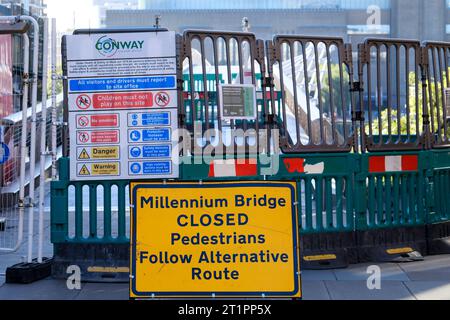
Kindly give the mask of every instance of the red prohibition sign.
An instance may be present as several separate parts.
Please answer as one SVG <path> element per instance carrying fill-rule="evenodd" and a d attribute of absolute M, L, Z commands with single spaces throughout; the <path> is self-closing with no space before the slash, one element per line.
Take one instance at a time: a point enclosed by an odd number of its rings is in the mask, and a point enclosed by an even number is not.
<path fill-rule="evenodd" d="M 79 116 L 78 123 L 80 127 L 87 127 L 89 124 L 89 120 L 87 116 L 81 116 L 80 118 Z"/>
<path fill-rule="evenodd" d="M 160 92 L 155 95 L 155 101 L 157 105 L 161 107 L 165 107 L 169 105 L 170 101 L 170 96 L 165 92 Z"/>
<path fill-rule="evenodd" d="M 87 132 L 79 132 L 78 137 L 79 142 L 81 143 L 85 143 L 89 142 L 90 136 L 89 138 L 89 133 Z"/>
<path fill-rule="evenodd" d="M 92 102 L 90 97 L 89 96 L 84 94 L 77 97 L 76 102 L 78 108 L 82 110 L 90 109 L 88 108 L 90 107 Z"/>

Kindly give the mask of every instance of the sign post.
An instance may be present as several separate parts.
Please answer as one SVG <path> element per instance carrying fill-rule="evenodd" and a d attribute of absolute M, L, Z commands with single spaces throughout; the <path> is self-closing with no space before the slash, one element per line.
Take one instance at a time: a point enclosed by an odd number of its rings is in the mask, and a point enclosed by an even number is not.
<path fill-rule="evenodd" d="M 288 182 L 259 182 L 191 184 L 183 183 L 165 184 L 165 185 L 135 182 L 131 184 L 132 218 L 131 251 L 131 298 L 171 297 L 254 297 L 301 298 L 298 229 L 296 202 L 296 184 Z"/>
<path fill-rule="evenodd" d="M 179 155 L 171 154 L 177 141 L 178 117 L 176 70 L 176 44 L 174 32 L 160 32 L 145 32 L 98 34 L 77 34 L 66 37 L 66 65 L 68 81 L 68 90 L 71 172 L 70 176 L 72 181 L 83 180 L 97 180 L 103 178 L 124 179 L 168 179 L 180 177 L 176 159 Z"/>

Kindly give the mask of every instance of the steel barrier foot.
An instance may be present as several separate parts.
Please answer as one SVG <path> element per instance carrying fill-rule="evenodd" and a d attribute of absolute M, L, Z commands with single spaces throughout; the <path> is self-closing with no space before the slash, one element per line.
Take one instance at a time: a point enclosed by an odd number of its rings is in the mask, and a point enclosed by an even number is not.
<path fill-rule="evenodd" d="M 425 226 L 419 227 L 409 227 L 390 229 L 385 229 L 362 231 L 357 231 L 358 251 L 358 259 L 360 263 L 373 262 L 389 262 L 398 263 L 420 261 L 424 260 L 423 255 L 427 253 L 426 232 Z"/>
<path fill-rule="evenodd" d="M 43 263 L 38 263 L 36 258 L 32 263 L 23 263 L 17 264 L 11 267 L 7 268 L 6 273 L 6 277 L 5 282 L 12 284 L 29 284 L 37 281 L 42 280 L 51 276 L 51 270 L 53 259 L 49 258 L 43 258 Z"/>
<path fill-rule="evenodd" d="M 129 244 L 54 244 L 54 262 L 52 266 L 52 277 L 58 279 L 67 279 L 70 275 L 68 272 L 69 267 L 77 266 L 80 270 L 81 282 L 122 283 L 129 283 Z"/>
<path fill-rule="evenodd" d="M 302 235 L 301 238 L 301 261 L 302 269 L 307 270 L 323 270 L 347 268 L 351 264 L 357 263 L 357 259 L 356 240 L 352 232 L 346 232 L 342 233 L 331 233 Z"/>
<path fill-rule="evenodd" d="M 427 226 L 427 237 L 428 253 L 431 255 L 450 254 L 450 222 L 446 222 L 433 224 Z"/>

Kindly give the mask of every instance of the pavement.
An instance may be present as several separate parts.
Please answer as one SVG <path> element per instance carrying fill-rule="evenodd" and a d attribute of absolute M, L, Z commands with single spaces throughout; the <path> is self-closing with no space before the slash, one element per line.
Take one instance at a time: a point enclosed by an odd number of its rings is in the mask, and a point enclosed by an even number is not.
<path fill-rule="evenodd" d="M 450 255 L 425 257 L 425 261 L 397 264 L 399 263 L 390 263 L 376 264 L 381 270 L 381 289 L 369 290 L 367 286 L 367 268 L 375 264 L 366 264 L 353 265 L 346 269 L 318 271 L 302 271 L 302 278 L 303 296 L 304 300 L 450 300 Z M 4 277 L 0 277 L 0 300 L 128 300 L 128 284 L 83 283 L 80 290 L 68 290 L 64 280 L 55 280 L 50 278 L 28 285 L 4 284 Z"/>
<path fill-rule="evenodd" d="M 450 300 L 450 255 L 426 256 L 424 261 L 419 262 L 399 263 L 363 264 L 353 265 L 346 269 L 318 271 L 302 271 L 302 278 L 303 296 L 304 300 Z M 27 250 L 27 240 L 26 235 L 24 241 L 18 252 L 5 254 L 0 253 L 0 300 L 128 300 L 128 284 L 94 283 L 83 283 L 80 290 L 68 290 L 65 280 L 57 280 L 50 278 L 28 285 L 5 284 L 5 272 L 7 267 L 25 261 Z M 44 246 L 44 257 L 53 257 L 53 247 L 50 241 L 50 230 L 49 197 L 47 192 L 46 200 Z M 368 290 L 367 281 L 370 275 L 367 271 L 371 265 L 377 265 L 381 270 L 381 289 Z M 38 212 L 35 208 L 35 228 L 38 224 L 37 220 Z M 37 235 L 35 231 L 33 243 L 37 244 Z M 24 226 L 27 235 L 27 222 Z M 34 257 L 36 254 L 36 247 L 34 247 Z"/>

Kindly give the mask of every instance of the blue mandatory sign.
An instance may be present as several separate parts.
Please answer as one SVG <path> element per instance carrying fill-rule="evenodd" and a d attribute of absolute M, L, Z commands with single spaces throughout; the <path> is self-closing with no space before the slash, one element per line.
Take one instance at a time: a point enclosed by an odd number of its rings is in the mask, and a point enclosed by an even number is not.
<path fill-rule="evenodd" d="M 154 146 L 131 147 L 130 148 L 130 158 L 133 159 L 137 159 L 144 158 L 142 159 L 159 158 L 167 158 L 171 157 L 171 146 L 169 145 L 156 145 Z"/>
<path fill-rule="evenodd" d="M 140 164 L 138 163 L 134 163 L 130 165 L 130 170 L 132 174 L 139 174 L 141 172 L 141 168 L 142 168 Z"/>
<path fill-rule="evenodd" d="M 69 88 L 70 92 L 80 92 L 87 93 L 85 92 L 112 91 L 151 90 L 176 89 L 176 80 L 175 76 L 152 76 L 150 77 L 117 78 L 87 79 L 75 79 L 69 81 Z"/>
<path fill-rule="evenodd" d="M 8 146 L 4 143 L 0 143 L 0 164 L 3 164 L 9 160 L 10 155 L 10 151 Z"/>
<path fill-rule="evenodd" d="M 131 147 L 130 154 L 132 158 L 138 158 L 140 157 L 142 153 L 140 148 L 138 147 L 133 147 L 132 149 Z"/>
<path fill-rule="evenodd" d="M 146 114 L 142 114 L 142 125 L 145 126 L 159 125 L 164 126 L 170 125 L 170 114 L 168 113 L 144 113 Z"/>
<path fill-rule="evenodd" d="M 170 128 L 162 128 L 160 129 L 154 129 L 138 130 L 134 130 L 129 132 L 129 138 L 131 142 L 170 142 L 171 138 L 171 132 Z"/>
<path fill-rule="evenodd" d="M 138 131 L 132 131 L 130 134 L 130 140 L 134 142 L 136 142 L 140 140 L 141 138 L 141 133 Z"/>
<path fill-rule="evenodd" d="M 170 174 L 171 172 L 171 162 L 169 161 L 166 161 L 162 162 L 145 162 L 143 168 L 143 173 L 149 175 L 159 175 Z"/>
<path fill-rule="evenodd" d="M 143 130 L 142 133 L 142 138 L 144 142 L 153 142 L 166 141 L 170 141 L 170 129 L 166 128 L 162 128 L 164 129 L 157 129 Z"/>

